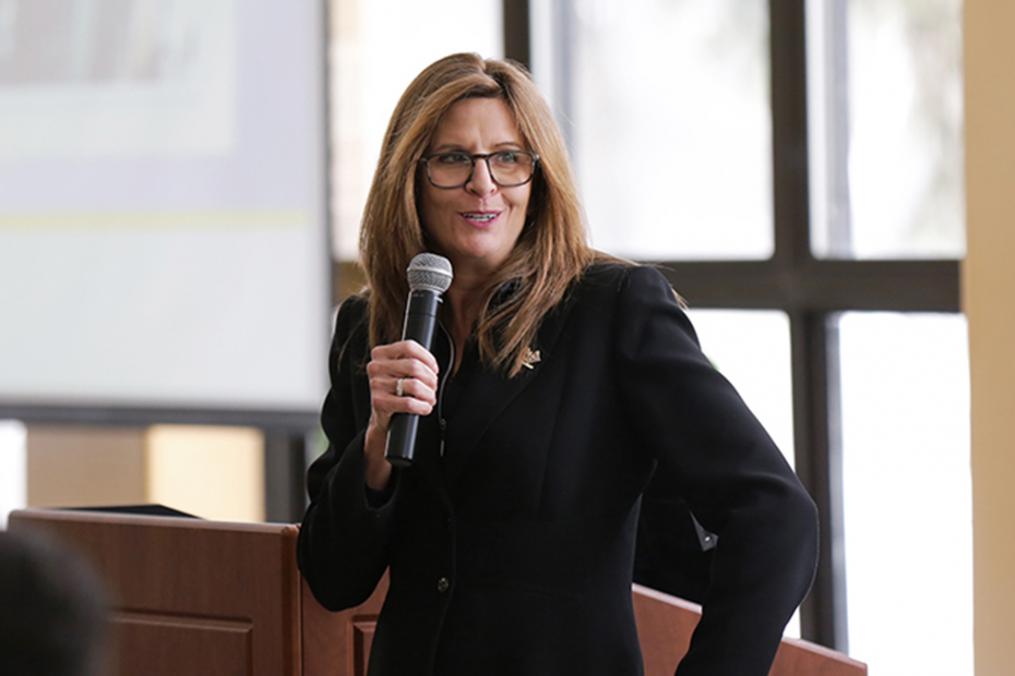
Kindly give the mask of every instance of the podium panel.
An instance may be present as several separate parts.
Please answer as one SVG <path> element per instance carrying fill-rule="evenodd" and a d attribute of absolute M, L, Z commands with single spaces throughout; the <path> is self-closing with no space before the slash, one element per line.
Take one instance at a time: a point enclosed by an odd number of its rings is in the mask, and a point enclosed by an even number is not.
<path fill-rule="evenodd" d="M 177 676 L 184 674 L 281 676 L 302 674 L 300 577 L 293 557 L 298 529 L 293 525 L 220 523 L 180 518 L 48 510 L 14 511 L 8 522 L 12 530 L 31 528 L 50 532 L 77 550 L 94 565 L 113 596 L 112 624 L 117 673 L 124 675 Z"/>
<path fill-rule="evenodd" d="M 188 673 L 234 675 L 240 676 L 254 673 L 253 652 L 253 639 L 254 623 L 248 620 L 228 620 L 170 615 L 159 615 L 120 611 L 113 617 L 113 630 L 120 646 L 118 661 L 121 673 L 179 674 Z"/>

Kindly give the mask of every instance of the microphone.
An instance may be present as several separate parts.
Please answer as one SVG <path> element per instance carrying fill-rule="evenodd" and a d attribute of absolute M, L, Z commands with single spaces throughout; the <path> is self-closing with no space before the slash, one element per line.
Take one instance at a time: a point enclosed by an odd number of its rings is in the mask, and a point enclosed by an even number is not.
<path fill-rule="evenodd" d="M 412 259 L 407 270 L 407 274 L 410 291 L 407 302 L 402 335 L 403 340 L 410 339 L 416 341 L 427 350 L 431 349 L 442 294 L 450 287 L 453 278 L 452 267 L 449 260 L 441 256 L 429 253 L 420 253 Z M 392 416 L 387 439 L 385 457 L 393 466 L 404 467 L 412 464 L 419 420 L 418 414 L 397 413 Z"/>

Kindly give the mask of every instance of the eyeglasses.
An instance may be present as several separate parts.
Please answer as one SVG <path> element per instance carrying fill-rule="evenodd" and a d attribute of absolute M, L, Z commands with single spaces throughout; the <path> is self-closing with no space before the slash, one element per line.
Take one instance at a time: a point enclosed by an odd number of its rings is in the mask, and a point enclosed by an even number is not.
<path fill-rule="evenodd" d="M 532 179 L 539 157 L 534 153 L 516 150 L 505 150 L 493 153 L 481 154 L 470 154 L 463 151 L 452 151 L 432 154 L 424 157 L 419 162 L 425 166 L 428 181 L 435 187 L 442 189 L 460 188 L 469 183 L 473 176 L 476 160 L 482 159 L 486 162 L 488 171 L 494 183 L 501 187 L 514 187 L 526 184 Z"/>

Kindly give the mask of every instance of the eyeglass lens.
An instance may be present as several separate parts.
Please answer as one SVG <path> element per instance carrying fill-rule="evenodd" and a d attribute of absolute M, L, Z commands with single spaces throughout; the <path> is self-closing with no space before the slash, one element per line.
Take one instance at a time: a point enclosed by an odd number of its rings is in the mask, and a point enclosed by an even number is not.
<path fill-rule="evenodd" d="M 479 160 L 486 160 L 493 182 L 504 187 L 516 186 L 526 183 L 532 176 L 535 161 L 530 153 L 518 151 L 505 151 L 483 156 L 475 156 L 462 152 L 441 153 L 430 157 L 427 162 L 427 169 L 430 180 L 438 187 L 459 187 L 468 182 L 474 171 L 474 163 Z"/>

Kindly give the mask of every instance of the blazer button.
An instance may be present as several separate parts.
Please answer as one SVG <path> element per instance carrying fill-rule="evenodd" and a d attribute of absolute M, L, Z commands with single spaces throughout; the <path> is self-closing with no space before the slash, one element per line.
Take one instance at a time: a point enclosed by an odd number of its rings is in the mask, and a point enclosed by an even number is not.
<path fill-rule="evenodd" d="M 442 594 L 446 593 L 450 587 L 450 580 L 446 577 L 440 577 L 437 582 L 437 591 Z"/>

